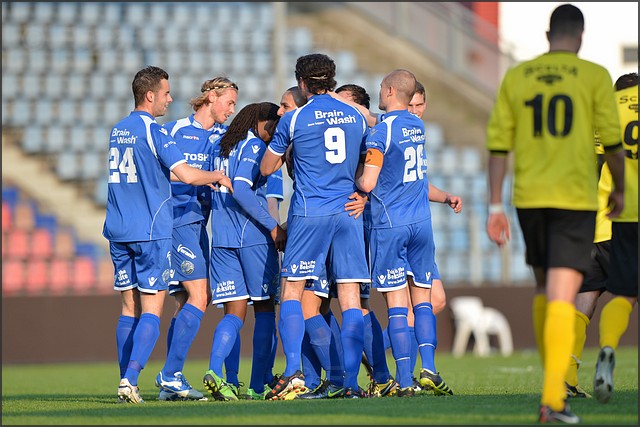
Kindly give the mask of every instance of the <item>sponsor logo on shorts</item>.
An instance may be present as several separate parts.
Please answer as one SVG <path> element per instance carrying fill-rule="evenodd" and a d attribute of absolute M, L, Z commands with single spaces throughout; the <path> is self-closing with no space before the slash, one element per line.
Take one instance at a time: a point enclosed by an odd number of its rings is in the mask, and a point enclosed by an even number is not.
<path fill-rule="evenodd" d="M 123 286 L 128 285 L 130 284 L 130 280 L 126 270 L 120 270 L 116 273 L 115 278 L 118 283 L 118 286 Z"/>
<path fill-rule="evenodd" d="M 196 257 L 192 250 L 185 246 L 181 244 L 180 244 L 177 249 L 177 252 L 182 254 L 186 256 L 191 259 L 195 259 Z"/>
<path fill-rule="evenodd" d="M 381 283 L 379 284 L 384 284 L 386 280 L 386 276 L 384 275 L 380 275 L 377 277 L 379 282 Z"/>
<path fill-rule="evenodd" d="M 185 260 L 181 264 L 181 270 L 184 274 L 189 275 L 193 273 L 195 268 L 193 262 Z"/>
<path fill-rule="evenodd" d="M 323 279 L 321 280 L 320 281 L 320 285 L 322 289 L 327 289 L 329 285 L 328 284 L 328 280 L 324 279 Z"/>
<path fill-rule="evenodd" d="M 157 278 L 155 277 L 149 277 L 148 282 L 151 287 L 155 286 L 156 282 L 157 282 Z"/>
<path fill-rule="evenodd" d="M 236 294 L 236 290 L 235 283 L 232 279 L 227 281 L 217 283 L 215 294 L 217 298 L 222 297 L 234 295 Z"/>

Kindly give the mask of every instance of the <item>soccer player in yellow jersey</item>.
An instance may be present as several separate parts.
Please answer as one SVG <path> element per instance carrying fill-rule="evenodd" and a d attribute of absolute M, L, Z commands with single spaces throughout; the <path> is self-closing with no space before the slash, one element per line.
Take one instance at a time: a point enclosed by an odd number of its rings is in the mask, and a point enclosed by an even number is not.
<path fill-rule="evenodd" d="M 594 382 L 594 395 L 598 401 L 605 403 L 610 400 L 613 390 L 613 371 L 615 364 L 614 351 L 617 347 L 620 339 L 628 327 L 629 317 L 638 297 L 638 127 L 638 73 L 632 73 L 621 76 L 616 82 L 616 98 L 618 106 L 625 157 L 624 178 L 625 183 L 624 208 L 620 215 L 612 219 L 611 230 L 611 242 L 610 269 L 605 289 L 615 296 L 603 307 L 599 325 L 600 343 L 600 350 L 597 361 Z"/>
<path fill-rule="evenodd" d="M 588 266 L 594 235 L 597 206 L 597 182 L 596 155 L 593 145 L 593 130 L 598 129 L 606 160 L 612 173 L 613 187 L 609 196 L 610 218 L 616 218 L 622 210 L 624 201 L 624 157 L 611 77 L 603 66 L 577 58 L 584 28 L 584 17 L 579 9 L 569 3 L 556 7 L 552 14 L 548 32 L 549 52 L 511 68 L 505 74 L 488 124 L 486 145 L 489 151 L 489 213 L 486 226 L 489 238 L 501 247 L 510 239 L 510 226 L 502 205 L 502 190 L 509 152 L 514 152 L 514 179 L 512 201 L 516 208 L 526 247 L 526 260 L 533 270 L 539 295 L 534 298 L 533 311 L 534 330 L 543 365 L 544 375 L 538 422 L 577 423 L 581 421 L 566 404 L 565 378 L 575 337 L 575 313 L 574 300 Z"/>
<path fill-rule="evenodd" d="M 637 157 L 638 123 L 637 101 L 638 91 L 638 74 L 634 72 L 620 76 L 615 84 L 621 129 L 625 150 L 625 209 L 616 222 L 632 223 L 621 227 L 630 227 L 621 234 L 629 239 L 630 249 L 635 250 L 619 268 L 623 268 L 620 274 L 629 275 L 630 280 L 626 282 L 616 279 L 610 283 L 615 301 L 608 305 L 605 323 L 601 324 L 601 336 L 606 337 L 602 346 L 609 346 L 615 349 L 620 337 L 628 327 L 628 315 L 637 301 L 637 268 L 638 264 L 637 249 Z M 607 289 L 607 282 L 609 278 L 612 231 L 612 222 L 607 216 L 608 210 L 607 201 L 611 186 L 611 174 L 606 163 L 602 163 L 598 191 L 598 209 L 595 236 L 591 257 L 591 263 L 575 302 L 576 307 L 575 342 L 572 357 L 566 377 L 567 397 L 590 397 L 578 384 L 578 371 L 586 338 L 586 330 L 595 311 L 598 299 Z M 598 397 L 610 396 L 612 389 L 612 376 L 608 374 L 596 389 L 600 389 Z M 605 366 L 613 365 L 607 361 L 614 359 L 604 356 L 606 363 L 600 364 L 602 372 L 606 372 Z M 601 145 L 597 145 L 598 154 L 602 154 Z M 605 349 L 605 355 L 614 353 Z M 621 254 L 617 254 L 616 259 L 620 259 Z"/>

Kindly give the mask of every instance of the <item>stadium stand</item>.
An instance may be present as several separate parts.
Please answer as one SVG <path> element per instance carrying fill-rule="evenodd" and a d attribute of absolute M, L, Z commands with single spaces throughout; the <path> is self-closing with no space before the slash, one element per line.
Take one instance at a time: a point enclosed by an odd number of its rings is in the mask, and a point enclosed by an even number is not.
<path fill-rule="evenodd" d="M 251 102 L 269 100 L 277 102 L 280 96 L 272 79 L 276 61 L 272 48 L 275 30 L 273 4 L 266 2 L 222 2 L 202 3 L 180 2 L 143 3 L 131 2 L 3 2 L 2 50 L 3 60 L 2 126 L 12 131 L 24 153 L 38 159 L 66 185 L 78 188 L 81 195 L 102 208 L 106 205 L 106 154 L 104 149 L 110 126 L 132 108 L 130 88 L 133 73 L 147 64 L 159 65 L 169 71 L 174 101 L 161 123 L 191 114 L 188 103 L 204 79 L 219 74 L 227 75 L 240 84 L 239 109 Z M 439 262 L 448 285 L 473 279 L 474 284 L 505 281 L 505 272 L 500 267 L 503 254 L 488 243 L 483 227 L 486 216 L 486 178 L 482 169 L 483 160 L 478 149 L 451 145 L 439 123 L 428 120 L 426 127 L 429 176 L 438 187 L 457 193 L 465 199 L 463 215 L 453 215 L 447 207 L 436 205 L 432 208 Z M 289 21 L 285 60 L 292 65 L 298 56 L 320 50 L 327 51 L 337 62 L 339 84 L 356 83 L 366 88 L 376 106 L 379 83 L 383 74 L 363 70 L 361 55 L 344 46 L 333 50 L 325 48 L 330 37 L 297 20 Z M 68 270 L 82 269 L 81 277 L 92 277 L 86 289 L 105 290 L 103 283 L 112 281 L 112 266 L 101 258 L 104 254 L 88 256 L 93 260 L 93 275 L 89 275 L 88 261 L 77 265 L 55 259 L 60 232 L 51 230 L 54 256 L 49 261 L 48 277 L 55 278 L 56 294 L 84 289 L 62 265 L 68 265 Z M 514 235 L 507 279 L 512 282 L 530 280 L 530 272 L 524 263 L 522 242 Z M 36 209 L 11 216 L 19 207 L 11 202 L 11 209 L 5 209 L 5 189 L 3 184 L 3 244 L 16 228 L 24 228 Z M 3 290 L 16 289 L 26 291 L 19 259 L 8 265 L 15 274 L 8 278 L 3 268 Z M 74 249 L 67 248 L 64 256 L 73 258 L 78 246 Z M 296 83 L 292 74 L 285 83 L 285 88 Z M 12 228 L 5 231 L 5 217 Z M 165 24 L 169 19 L 172 24 L 169 29 Z"/>

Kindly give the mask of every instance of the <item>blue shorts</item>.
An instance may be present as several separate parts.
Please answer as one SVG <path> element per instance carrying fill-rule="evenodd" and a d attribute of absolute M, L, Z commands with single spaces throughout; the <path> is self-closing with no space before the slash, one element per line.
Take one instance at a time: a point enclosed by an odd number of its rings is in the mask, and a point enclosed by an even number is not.
<path fill-rule="evenodd" d="M 255 245 L 243 248 L 228 248 L 212 247 L 211 252 L 211 276 L 212 304 L 220 304 L 230 301 L 245 299 L 258 300 L 267 300 L 277 292 L 277 283 L 273 280 L 278 274 L 278 254 L 274 244 L 268 245 Z"/>
<path fill-rule="evenodd" d="M 172 256 L 173 276 L 169 285 L 169 294 L 173 295 L 175 292 L 186 291 L 181 282 L 209 278 L 209 236 L 203 221 L 200 222 L 188 224 L 174 228 L 172 236 Z"/>
<path fill-rule="evenodd" d="M 171 239 L 156 240 L 140 242 L 110 242 L 110 252 L 114 266 L 115 275 L 114 290 L 123 291 L 136 288 L 141 292 L 154 294 L 160 291 L 167 290 L 171 275 Z"/>
<path fill-rule="evenodd" d="M 372 286 L 382 292 L 400 289 L 406 285 L 407 275 L 411 275 L 416 286 L 427 288 L 431 288 L 433 278 L 435 262 L 434 258 L 435 248 L 431 222 L 428 220 L 417 223 L 391 228 L 373 229 L 371 233 Z"/>
<path fill-rule="evenodd" d="M 370 277 L 365 253 L 362 217 L 355 219 L 346 212 L 333 215 L 316 217 L 291 216 L 288 228 L 288 236 L 281 274 L 290 281 L 313 279 L 319 279 L 327 261 L 331 269 L 327 272 L 330 277 L 335 278 L 335 283 L 370 282 Z"/>

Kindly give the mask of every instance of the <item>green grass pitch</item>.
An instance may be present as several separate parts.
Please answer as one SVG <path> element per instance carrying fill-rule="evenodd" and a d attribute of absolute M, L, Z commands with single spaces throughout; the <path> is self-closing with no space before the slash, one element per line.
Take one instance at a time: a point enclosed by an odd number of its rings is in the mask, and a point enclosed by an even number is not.
<path fill-rule="evenodd" d="M 537 351 L 518 351 L 506 358 L 498 354 L 480 359 L 469 354 L 457 359 L 444 352 L 436 354 L 436 366 L 445 380 L 454 390 L 455 396 L 436 396 L 430 394 L 404 399 L 393 397 L 375 399 L 345 400 L 339 399 L 312 401 L 164 402 L 156 400 L 158 391 L 154 385 L 155 376 L 162 366 L 160 361 L 151 361 L 140 375 L 141 394 L 146 401 L 145 405 L 117 404 L 118 367 L 114 357 L 114 363 L 76 363 L 49 365 L 2 365 L 2 425 L 190 425 L 202 424 L 219 425 L 258 424 L 305 425 L 456 425 L 511 425 L 536 424 L 539 399 L 542 385 L 542 375 Z M 609 403 L 601 404 L 594 399 L 570 399 L 572 410 L 582 418 L 582 424 L 603 425 L 638 425 L 638 347 L 621 347 L 616 352 L 615 385 L 613 397 Z M 579 374 L 581 386 L 591 393 L 597 353 L 597 348 L 586 348 Z M 208 360 L 187 360 L 184 373 L 194 387 L 208 395 L 201 382 L 208 364 Z M 251 360 L 242 359 L 239 378 L 248 386 Z M 365 371 L 361 368 L 360 385 L 366 387 L 368 381 Z M 284 359 L 278 358 L 274 372 L 282 372 Z M 394 374 L 393 361 L 388 351 L 389 365 Z"/>

